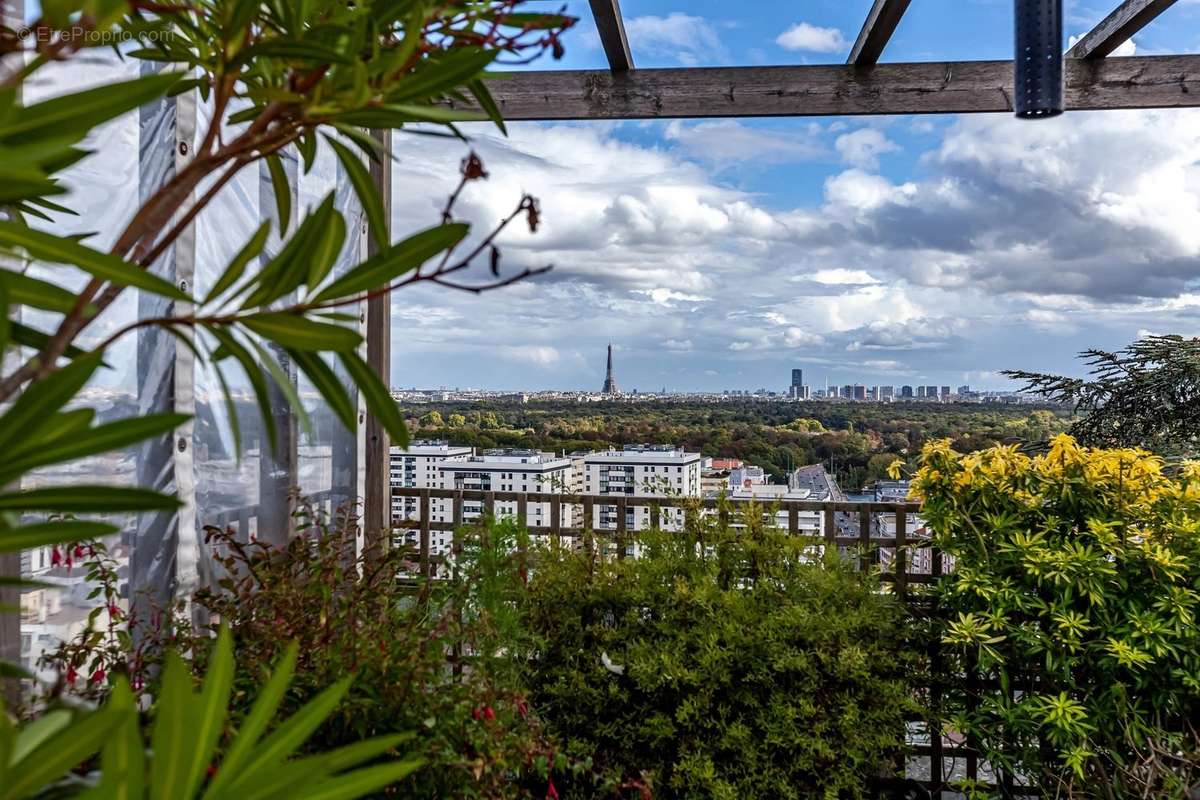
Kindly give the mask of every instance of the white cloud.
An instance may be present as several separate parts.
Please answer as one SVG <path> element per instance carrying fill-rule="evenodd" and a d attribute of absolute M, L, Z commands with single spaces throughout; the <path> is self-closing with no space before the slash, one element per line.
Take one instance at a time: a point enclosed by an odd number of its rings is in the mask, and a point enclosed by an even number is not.
<path fill-rule="evenodd" d="M 811 280 L 817 283 L 828 285 L 853 285 L 876 284 L 881 282 L 865 270 L 857 270 L 841 268 L 822 269 L 810 276 Z"/>
<path fill-rule="evenodd" d="M 702 17 L 679 12 L 673 12 L 664 17 L 652 15 L 631 17 L 625 21 L 625 27 L 631 50 L 641 55 L 672 59 L 686 66 L 695 66 L 702 63 L 723 62 L 727 59 L 727 52 L 712 24 Z"/>
<path fill-rule="evenodd" d="M 835 143 L 835 148 L 844 161 L 852 166 L 864 169 L 876 169 L 879 165 L 879 155 L 889 153 L 898 152 L 901 148 L 889 139 L 880 131 L 874 128 L 861 128 L 855 131 L 839 136 Z"/>
<path fill-rule="evenodd" d="M 754 126 L 735 120 L 722 120 L 687 123 L 676 120 L 668 123 L 663 135 L 668 141 L 676 142 L 687 155 L 721 166 L 736 164 L 756 166 L 811 160 L 825 156 L 828 150 L 820 140 L 821 125 L 811 124 L 800 130 L 773 130 Z"/>
<path fill-rule="evenodd" d="M 849 44 L 840 30 L 836 28 L 819 27 L 806 22 L 801 22 L 793 25 L 776 38 L 776 43 L 783 48 L 790 50 L 798 50 L 825 53 L 836 53 L 845 51 L 849 48 Z"/>

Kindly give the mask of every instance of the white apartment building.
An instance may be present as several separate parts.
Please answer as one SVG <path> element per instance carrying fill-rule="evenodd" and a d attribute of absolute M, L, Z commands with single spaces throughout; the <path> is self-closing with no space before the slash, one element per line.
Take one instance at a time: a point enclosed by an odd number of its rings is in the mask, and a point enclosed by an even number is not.
<path fill-rule="evenodd" d="M 439 465 L 446 461 L 464 461 L 475 454 L 472 447 L 451 446 L 447 441 L 417 440 L 412 442 L 408 448 L 392 447 L 390 455 L 390 483 L 392 488 L 441 488 L 442 478 L 438 470 Z M 419 498 L 392 497 L 392 521 L 419 520 Z"/>
<path fill-rule="evenodd" d="M 465 459 L 445 460 L 438 465 L 440 488 L 452 490 L 555 494 L 570 493 L 572 461 L 568 458 L 534 450 L 498 449 L 485 451 Z M 552 502 L 527 502 L 525 523 L 532 527 L 550 527 Z M 431 504 L 432 522 L 453 522 L 453 500 L 440 498 Z M 449 551 L 453 538 L 452 531 L 432 531 L 430 549 L 433 554 Z M 477 518 L 484 511 L 482 498 L 463 501 L 463 522 Z M 496 500 L 493 512 L 497 518 L 517 517 L 518 502 Z M 560 508 L 560 524 L 566 528 L 570 523 L 570 507 L 564 504 Z"/>
<path fill-rule="evenodd" d="M 584 458 L 584 493 L 601 497 L 618 495 L 648 497 L 701 497 L 702 456 L 698 453 L 689 453 L 673 445 L 625 445 L 622 449 L 593 453 Z M 617 506 L 604 504 L 599 500 L 594 506 L 591 523 L 594 529 L 617 529 Z M 628 506 L 626 512 L 626 526 L 629 531 L 650 528 L 650 508 Z M 661 510 L 660 524 L 665 530 L 680 525 L 683 518 L 682 509 L 666 508 Z"/>
<path fill-rule="evenodd" d="M 792 488 L 786 485 L 764 483 L 745 484 L 730 488 L 727 497 L 732 500 L 741 501 L 753 500 L 768 508 L 777 502 L 790 501 L 814 501 L 818 499 L 811 490 L 804 488 Z M 797 513 L 798 535 L 816 537 L 822 534 L 823 513 L 815 510 L 802 510 Z M 781 508 L 776 511 L 773 522 L 774 526 L 783 531 L 789 530 L 789 515 L 786 509 Z M 737 528 L 740 524 L 735 521 L 732 525 Z"/>

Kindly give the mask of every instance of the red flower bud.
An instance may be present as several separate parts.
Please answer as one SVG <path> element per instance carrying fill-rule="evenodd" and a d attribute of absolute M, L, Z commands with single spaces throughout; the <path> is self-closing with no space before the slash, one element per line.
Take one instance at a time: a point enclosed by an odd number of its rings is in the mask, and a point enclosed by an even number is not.
<path fill-rule="evenodd" d="M 52 549 L 51 560 L 52 567 L 58 567 L 62 562 L 62 555 L 58 547 L 54 546 Z"/>
<path fill-rule="evenodd" d="M 481 709 L 477 707 L 472 710 L 472 717 L 477 721 L 481 719 Z"/>
<path fill-rule="evenodd" d="M 559 796 L 558 792 L 552 779 L 550 779 L 548 784 L 547 795 L 546 793 L 547 800 L 558 800 Z"/>
<path fill-rule="evenodd" d="M 495 715 L 494 711 L 491 706 L 486 706 L 483 710 L 483 714 L 486 719 L 490 721 L 495 720 Z"/>
<path fill-rule="evenodd" d="M 78 680 L 78 673 L 74 665 L 68 665 L 65 679 L 67 683 L 72 685 Z"/>
<path fill-rule="evenodd" d="M 96 669 L 90 677 L 89 679 L 89 683 L 94 684 L 98 684 L 104 681 L 106 676 L 105 670 L 101 667 Z"/>

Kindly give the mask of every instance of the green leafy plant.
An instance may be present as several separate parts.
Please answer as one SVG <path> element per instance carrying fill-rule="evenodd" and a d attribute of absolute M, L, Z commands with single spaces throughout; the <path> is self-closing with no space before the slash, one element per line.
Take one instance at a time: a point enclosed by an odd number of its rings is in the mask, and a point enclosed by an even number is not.
<path fill-rule="evenodd" d="M 947 646 L 947 724 L 977 744 L 987 761 L 1004 774 L 1033 779 L 1046 791 L 1069 797 L 1143 797 L 1147 785 L 1156 797 L 1185 797 L 1196 765 L 1188 766 L 1200 707 L 1200 464 L 1184 464 L 1176 476 L 1165 471 L 1161 459 L 1139 449 L 1087 449 L 1061 434 L 1044 454 L 1031 457 L 1010 446 L 962 456 L 943 441 L 925 446 L 913 488 L 938 545 L 957 562 L 938 588 L 943 641 Z"/>
<path fill-rule="evenodd" d="M 535 274 L 536 268 L 503 275 L 495 237 L 517 217 L 538 228 L 538 203 L 524 195 L 509 215 L 468 247 L 469 226 L 453 219 L 453 197 L 436 225 L 392 241 L 380 196 L 364 162 L 388 169 L 387 154 L 363 128 L 405 131 L 417 124 L 460 136 L 455 121 L 486 118 L 504 127 L 481 76 L 501 56 L 522 62 L 549 50 L 561 55 L 560 35 L 574 20 L 559 14 L 522 11 L 526 0 L 393 0 L 286 2 L 203 0 L 166 4 L 145 0 L 70 0 L 41 4 L 41 17 L 23 31 L 0 35 L 0 56 L 23 66 L 0 82 L 0 248 L 8 266 L 0 270 L 0 349 L 6 368 L 0 379 L 0 403 L 11 403 L 0 419 L 0 444 L 8 456 L 0 473 L 0 491 L 0 553 L 91 538 L 113 532 L 96 522 L 60 519 L 22 524 L 20 514 L 89 514 L 174 509 L 178 500 L 147 489 L 94 486 L 24 488 L 20 479 L 34 469 L 58 465 L 167 435 L 188 418 L 177 414 L 153 414 L 96 425 L 93 410 L 69 405 L 100 369 L 112 345 L 141 327 L 168 331 L 215 369 L 224 388 L 227 368 L 243 369 L 258 400 L 268 441 L 276 443 L 266 379 L 274 378 L 286 392 L 291 383 L 264 343 L 276 345 L 308 377 L 344 426 L 356 427 L 355 406 L 326 360 L 337 359 L 393 442 L 407 442 L 405 423 L 382 382 L 358 352 L 363 341 L 345 308 L 422 281 L 466 289 L 461 276 L 481 254 L 490 254 L 493 276 L 469 289 L 495 288 Z M 54 229 L 68 208 L 58 203 L 70 188 L 62 171 L 93 154 L 83 146 L 94 129 L 145 104 L 184 92 L 195 92 L 213 111 L 184 164 L 146 197 L 106 251 Z M 245 242 L 209 291 L 199 297 L 150 270 L 237 173 L 265 162 L 274 181 L 278 234 L 286 241 L 275 255 L 263 255 L 271 226 L 266 222 Z M 324 147 L 340 161 L 370 221 L 376 253 L 335 278 L 330 270 L 347 240 L 345 222 L 328 194 L 313 209 L 296 209 L 279 154 L 292 147 L 307 173 Z M 161 71 L 29 104 L 23 103 L 21 87 L 50 63 L 70 63 L 85 47 L 135 40 L 144 46 L 121 49 L 127 57 L 165 64 Z M 81 346 L 83 336 L 134 289 L 167 300 L 168 312 L 123 325 L 94 345 Z M 488 176 L 474 156 L 463 161 L 462 184 Z M 27 323 L 26 309 L 53 320 L 45 330 Z M 55 274 L 46 280 L 25 266 L 35 263 Z M 87 280 L 79 292 L 67 289 L 78 276 Z"/>
<path fill-rule="evenodd" d="M 632 543 L 639 556 L 621 558 L 592 539 L 579 549 L 554 545 L 537 554 L 526 603 L 527 622 L 540 640 L 529 664 L 532 705 L 574 758 L 592 763 L 597 778 L 576 776 L 562 787 L 564 797 L 788 798 L 872 796 L 871 784 L 904 750 L 905 714 L 915 708 L 907 675 L 915 663 L 901 636 L 902 609 L 867 576 L 851 572 L 834 557 L 825 562 L 814 544 L 763 526 L 761 513 L 746 512 L 740 529 L 694 518 L 683 533 L 640 532 Z"/>
<path fill-rule="evenodd" d="M 527 534 L 511 522 L 471 527 L 460 532 L 458 552 L 442 581 L 416 579 L 415 552 L 399 547 L 378 558 L 355 556 L 345 530 L 333 528 L 312 508 L 303 503 L 299 535 L 282 550 L 239 542 L 230 532 L 209 528 L 208 538 L 223 576 L 218 587 L 201 590 L 190 601 L 229 630 L 239 656 L 229 703 L 231 720 L 241 720 L 253 713 L 254 690 L 265 667 L 290 652 L 288 642 L 297 642 L 292 683 L 280 702 L 282 712 L 295 713 L 350 674 L 357 676 L 312 732 L 300 751 L 316 753 L 371 737 L 417 730 L 420 736 L 407 747 L 428 764 L 400 786 L 405 797 L 462 798 L 543 797 L 553 774 L 573 767 L 551 743 L 529 705 L 518 654 L 529 648 L 516 600 L 524 590 L 520 558 Z M 61 689 L 96 700 L 108 696 L 113 682 L 84 680 L 83 672 L 128 676 L 154 697 L 170 688 L 154 676 L 164 667 L 156 653 L 180 651 L 198 674 L 210 668 L 216 651 L 210 629 L 193 627 L 183 614 L 149 629 L 146 641 L 135 647 L 111 646 L 103 631 L 85 631 L 47 659 L 62 674 L 87 664 L 77 683 Z"/>
<path fill-rule="evenodd" d="M 144 739 L 135 696 L 123 678 L 116 679 L 109 700 L 94 712 L 59 708 L 18 729 L 0 712 L 0 799 L 13 800 L 41 796 L 85 796 L 91 798 L 145 798 L 149 800 L 191 798 L 306 798 L 310 800 L 350 799 L 369 795 L 405 778 L 422 765 L 419 758 L 408 757 L 363 767 L 412 740 L 411 733 L 382 736 L 300 758 L 294 757 L 347 693 L 353 678 L 340 679 L 272 728 L 271 724 L 288 693 L 299 651 L 294 644 L 286 648 L 269 678 L 255 689 L 253 703 L 235 728 L 230 725 L 228 707 L 233 697 L 235 669 L 231 634 L 226 628 L 214 640 L 208 670 L 196 692 L 190 671 L 176 653 L 167 653 L 159 694 L 152 710 L 148 743 Z"/>
<path fill-rule="evenodd" d="M 1004 372 L 1008 377 L 1026 381 L 1024 390 L 1073 407 L 1079 416 L 1069 431 L 1081 443 L 1093 446 L 1142 447 L 1164 454 L 1197 455 L 1200 451 L 1200 338 L 1167 335 L 1145 337 L 1116 352 L 1089 350 L 1080 355 L 1090 367 L 1091 378 L 1074 378 L 1019 371 Z"/>

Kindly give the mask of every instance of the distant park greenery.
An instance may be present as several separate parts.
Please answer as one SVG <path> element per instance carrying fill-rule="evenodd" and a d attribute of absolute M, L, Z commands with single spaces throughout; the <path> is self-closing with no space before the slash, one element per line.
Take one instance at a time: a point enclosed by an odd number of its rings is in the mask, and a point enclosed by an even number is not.
<path fill-rule="evenodd" d="M 1071 426 L 1071 434 L 1081 441 L 1095 446 L 1141 446 L 1166 455 L 1200 455 L 1200 338 L 1187 338 L 1176 335 L 1146 336 L 1117 352 L 1090 350 L 1080 354 L 1090 368 L 1090 378 L 1074 378 L 1018 371 L 1004 373 L 1010 377 L 1026 381 L 1026 390 L 1075 408 L 1079 418 Z"/>
<path fill-rule="evenodd" d="M 405 408 L 419 437 L 447 439 L 456 444 L 484 447 L 517 446 L 559 451 L 587 450 L 638 442 L 666 442 L 679 444 L 705 455 L 738 458 L 763 467 L 777 478 L 802 465 L 821 462 L 834 471 L 847 491 L 887 476 L 888 467 L 898 459 L 912 465 L 924 442 L 948 437 L 957 451 L 968 452 L 1006 443 L 1037 444 L 1066 429 L 1069 422 L 1063 409 L 1045 406 L 806 403 L 741 402 L 716 404 L 647 402 L 629 403 L 530 403 L 496 402 L 484 404 L 463 403 Z"/>

